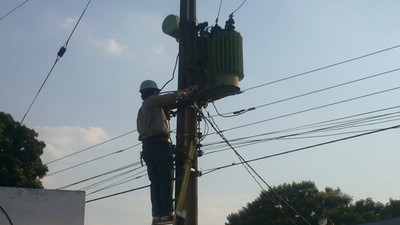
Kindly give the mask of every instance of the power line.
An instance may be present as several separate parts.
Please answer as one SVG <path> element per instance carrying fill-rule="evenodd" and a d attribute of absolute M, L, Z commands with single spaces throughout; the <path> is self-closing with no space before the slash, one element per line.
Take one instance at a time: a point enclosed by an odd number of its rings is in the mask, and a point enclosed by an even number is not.
<path fill-rule="evenodd" d="M 332 64 L 308 71 L 280 79 L 262 84 L 258 85 L 242 90 L 242 92 L 244 92 L 261 87 L 269 85 L 287 80 L 302 76 L 319 71 L 333 67 L 347 63 L 354 61 L 371 56 L 384 52 L 395 49 L 400 47 L 400 45 L 396 45 L 396 46 L 391 47 L 377 51 L 367 54 L 357 57 L 349 59 Z"/>
<path fill-rule="evenodd" d="M 344 129 L 355 128 L 363 126 L 368 126 L 390 122 L 399 120 L 400 111 L 393 112 L 361 118 L 332 123 L 332 121 L 339 121 L 344 119 L 343 117 L 341 118 L 326 121 L 287 129 L 269 132 L 242 137 L 230 140 L 230 142 L 240 142 L 235 146 L 242 147 L 274 140 L 302 138 L 297 136 L 316 133 L 320 132 L 324 132 L 335 131 Z M 263 139 L 249 140 L 247 139 L 258 137 L 300 130 L 308 129 L 311 128 L 317 128 L 313 130 L 308 130 L 301 132 L 283 135 L 281 136 L 265 138 Z M 205 151 L 213 149 L 220 149 L 219 145 L 223 145 L 224 141 L 209 143 L 203 144 L 203 150 Z M 365 132 L 365 130 L 361 131 L 356 131 L 343 133 L 339 133 L 324 135 L 324 137 L 331 136 L 346 134 L 351 133 L 356 133 Z M 359 116 L 378 112 L 383 110 L 376 110 L 371 112 L 345 117 L 346 118 L 350 118 Z M 230 148 L 225 148 L 220 150 L 215 150 L 211 152 L 206 152 L 205 155 L 226 150 Z M 400 107 L 400 106 L 383 109 L 388 110 Z"/>
<path fill-rule="evenodd" d="M 13 225 L 13 223 L 11 219 L 4 208 L 1 206 L 0 205 L 0 209 L 6 217 L 10 225 Z"/>
<path fill-rule="evenodd" d="M 308 221 L 308 220 L 304 218 L 304 216 L 300 213 L 287 201 L 280 196 L 265 180 L 255 170 L 236 150 L 230 143 L 227 138 L 226 138 L 218 127 L 214 121 L 214 124 L 206 117 L 202 114 L 203 118 L 207 120 L 212 127 L 226 143 L 234 152 L 238 157 L 241 162 L 241 164 L 245 167 L 247 171 L 261 188 L 262 190 L 266 191 L 260 184 L 257 180 L 249 170 L 250 169 L 266 186 L 283 202 L 305 222 L 309 225 L 311 225 Z"/>
<path fill-rule="evenodd" d="M 126 148 L 110 153 L 93 159 L 77 164 L 73 166 L 68 167 L 64 169 L 51 173 L 47 175 L 46 176 L 46 177 L 54 175 L 59 173 L 64 172 L 71 169 L 78 167 L 91 162 L 108 157 L 112 155 L 121 153 L 132 148 L 136 147 L 141 144 L 139 142 L 138 144 L 130 146 Z"/>
<path fill-rule="evenodd" d="M 1 17 L 0 18 L 0 22 L 2 20 L 9 15 L 22 6 L 30 0 L 26 0 L 19 5 L 7 13 Z"/>
<path fill-rule="evenodd" d="M 106 179 L 100 181 L 90 185 L 84 187 L 79 190 L 85 190 L 83 191 L 89 190 L 93 188 L 97 187 L 108 182 L 112 181 L 130 173 L 137 170 L 141 168 L 142 167 L 137 167 L 135 168 L 130 170 L 116 175 Z"/>
<path fill-rule="evenodd" d="M 326 132 L 330 130 L 319 129 L 321 130 L 308 131 L 300 133 L 285 135 L 280 136 L 261 139 L 243 141 L 235 145 L 236 148 L 240 148 L 245 147 L 252 145 L 264 143 L 269 141 L 284 140 L 302 139 L 309 138 L 322 138 L 336 136 L 342 136 L 348 134 L 361 133 L 371 131 L 376 129 L 369 129 L 350 131 L 345 132 L 333 133 L 321 135 L 314 135 L 310 136 L 310 134 L 317 132 Z M 231 149 L 227 147 L 225 147 L 225 148 L 221 146 L 222 147 L 215 147 L 213 151 L 208 151 L 212 149 L 205 150 L 207 149 L 202 149 L 205 151 L 204 155 L 214 154 L 215 153 L 225 151 Z M 399 121 L 399 118 L 396 119 L 390 119 L 382 121 L 354 126 L 352 126 L 352 128 L 362 126 L 368 126 L 380 124 L 389 122 L 398 121 Z M 345 127 L 343 128 L 336 128 L 339 129 L 345 129 L 350 127 Z M 309 136 L 305 136 L 303 135 L 308 135 Z M 395 116 L 399 117 L 399 115 Z"/>
<path fill-rule="evenodd" d="M 245 162 L 244 158 L 242 157 L 230 143 L 218 127 L 216 123 L 210 117 L 210 119 L 204 116 L 205 115 L 201 112 L 200 111 L 201 116 L 206 120 L 215 131 L 230 148 L 231 149 L 232 149 L 237 156 L 241 162 Z M 249 170 L 250 169 L 246 167 L 250 167 L 252 169 L 248 164 L 242 164 L 245 168 L 249 174 L 255 181 L 260 187 L 261 189 L 265 190 L 263 187 Z M 252 171 L 257 175 L 258 175 L 256 171 Z"/>
<path fill-rule="evenodd" d="M 221 8 L 222 8 L 223 0 L 220 0 L 220 2 L 217 15 L 215 22 L 216 26 L 218 23 L 218 22 L 220 14 Z"/>
<path fill-rule="evenodd" d="M 58 161 L 72 156 L 86 151 L 94 148 L 107 143 L 115 140 L 125 136 L 134 132 L 138 130 L 133 130 L 131 131 L 130 131 L 115 137 L 99 143 L 83 149 L 78 151 L 64 156 L 54 160 L 50 161 L 44 164 L 48 165 L 50 164 Z"/>
<path fill-rule="evenodd" d="M 46 77 L 42 83 L 39 89 L 28 108 L 23 117 L 20 123 L 22 124 L 25 119 L 27 115 L 31 109 L 36 100 L 43 88 L 49 77 L 53 71 L 56 65 L 63 56 L 65 53 L 70 40 L 77 27 L 80 22 L 88 7 L 91 2 L 91 0 L 89 0 L 86 6 L 80 16 L 78 20 L 68 38 L 64 45 L 61 47 L 57 54 L 57 55 L 56 59 Z"/>
<path fill-rule="evenodd" d="M 251 107 L 246 109 L 236 110 L 232 112 L 224 113 L 220 114 L 213 101 L 212 103 L 218 115 L 222 117 L 231 117 L 240 115 L 246 112 L 254 110 L 259 108 L 268 106 L 294 99 L 307 96 L 313 94 L 314 94 L 332 89 L 340 87 L 351 84 L 369 79 L 378 77 L 392 73 L 400 70 L 400 68 L 396 68 L 396 69 L 391 70 L 375 74 L 361 78 L 342 83 L 328 87 L 320 89 L 306 93 L 279 100 L 273 102 L 260 105 Z M 234 115 L 225 116 L 228 114 L 232 114 Z"/>
<path fill-rule="evenodd" d="M 139 162 L 135 162 L 137 163 L 132 163 L 118 168 L 113 170 L 108 171 L 94 176 L 81 180 L 68 185 L 63 186 L 59 188 L 56 189 L 59 190 L 60 190 L 68 188 L 91 180 L 107 175 L 123 170 L 137 165 L 141 163 Z"/>
<path fill-rule="evenodd" d="M 108 198 L 113 197 L 124 194 L 135 191 L 150 187 L 150 185 L 147 185 L 143 186 L 136 188 L 131 189 L 116 193 L 109 195 L 104 196 L 97 198 L 86 201 L 85 203 L 88 203 L 104 199 Z"/>
<path fill-rule="evenodd" d="M 396 125 L 394 126 L 378 129 L 360 134 L 355 135 L 342 138 L 324 142 L 295 149 L 278 153 L 261 157 L 245 161 L 248 163 L 257 161 L 265 159 L 279 156 L 283 155 L 297 152 L 307 150 L 313 148 L 318 147 L 343 141 L 353 139 L 360 137 L 378 133 L 383 132 L 389 130 L 396 129 L 400 128 L 400 125 Z M 227 165 L 205 170 L 207 172 L 203 172 L 203 175 L 205 175 L 216 171 L 219 170 L 242 164 L 243 163 L 237 163 L 233 162 L 232 164 Z"/>
<path fill-rule="evenodd" d="M 400 87 L 396 87 L 388 89 L 360 96 L 340 101 L 319 106 L 302 110 L 295 112 L 282 115 L 262 120 L 242 125 L 230 128 L 221 131 L 224 132 L 229 131 L 241 128 L 258 124 L 273 120 L 291 116 L 320 109 L 340 104 L 360 99 L 380 94 L 400 89 Z M 215 134 L 216 132 L 209 134 Z"/>
<path fill-rule="evenodd" d="M 239 7 L 230 14 L 231 15 L 232 15 L 238 11 L 246 2 L 248 0 L 244 0 Z"/>
<path fill-rule="evenodd" d="M 128 177 L 123 179 L 123 180 L 110 184 L 109 185 L 99 189 L 91 192 L 85 195 L 87 196 L 102 191 L 118 186 L 143 177 L 147 176 L 146 169 L 139 172 Z M 138 175 L 141 174 L 144 173 L 146 173 L 142 175 Z"/>
<path fill-rule="evenodd" d="M 175 72 L 178 64 L 179 58 L 179 52 L 176 57 L 176 58 L 172 74 L 172 78 L 169 80 L 161 87 L 160 92 L 164 89 L 165 86 L 173 80 L 175 76 Z"/>

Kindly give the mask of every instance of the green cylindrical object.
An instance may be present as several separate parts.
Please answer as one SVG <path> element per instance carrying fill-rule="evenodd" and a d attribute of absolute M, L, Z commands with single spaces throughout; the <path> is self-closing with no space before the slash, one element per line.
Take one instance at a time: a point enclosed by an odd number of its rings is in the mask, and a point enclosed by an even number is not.
<path fill-rule="evenodd" d="M 207 54 L 208 59 L 207 62 L 207 89 L 212 92 L 212 95 L 215 95 L 214 98 L 219 98 L 236 93 L 240 90 L 238 82 L 244 78 L 243 67 L 243 49 L 242 44 L 243 40 L 240 34 L 233 30 L 220 30 L 212 32 L 211 36 L 208 40 L 207 47 L 208 45 Z"/>

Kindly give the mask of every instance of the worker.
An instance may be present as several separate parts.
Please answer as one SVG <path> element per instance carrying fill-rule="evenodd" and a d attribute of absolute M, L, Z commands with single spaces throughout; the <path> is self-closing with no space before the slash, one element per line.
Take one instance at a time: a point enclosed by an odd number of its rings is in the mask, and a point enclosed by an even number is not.
<path fill-rule="evenodd" d="M 160 90 L 155 82 L 151 80 L 146 80 L 141 83 L 140 88 L 141 97 L 143 101 L 137 117 L 137 128 L 139 135 L 139 140 L 142 141 L 142 156 L 147 166 L 148 176 L 151 183 L 150 185 L 153 221 L 152 223 L 172 221 L 173 219 L 172 213 L 173 209 L 172 191 L 173 169 L 173 154 L 170 141 L 169 143 L 170 131 L 168 122 L 169 116 L 169 110 L 176 105 L 177 101 L 184 99 L 188 96 L 189 92 L 185 90 L 173 92 L 168 94 L 159 95 Z"/>

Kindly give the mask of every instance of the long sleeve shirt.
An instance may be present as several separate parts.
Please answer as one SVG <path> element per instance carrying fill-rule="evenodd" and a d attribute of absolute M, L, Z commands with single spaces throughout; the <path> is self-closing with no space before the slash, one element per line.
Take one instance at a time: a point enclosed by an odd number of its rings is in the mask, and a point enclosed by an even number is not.
<path fill-rule="evenodd" d="M 154 95 L 144 100 L 140 109 L 139 110 L 137 118 L 137 129 L 139 133 L 139 140 L 142 141 L 149 137 L 160 135 L 170 136 L 170 132 L 167 117 L 165 113 L 163 108 L 174 105 L 180 96 L 180 92 L 174 92 L 174 93 L 162 95 Z"/>

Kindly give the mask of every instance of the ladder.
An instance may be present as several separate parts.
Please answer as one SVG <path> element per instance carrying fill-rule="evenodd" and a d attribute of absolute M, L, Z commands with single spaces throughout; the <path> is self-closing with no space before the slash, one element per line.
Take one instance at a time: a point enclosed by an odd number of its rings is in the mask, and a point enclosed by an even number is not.
<path fill-rule="evenodd" d="M 186 218 L 187 212 L 184 208 L 187 193 L 189 184 L 189 180 L 192 172 L 193 160 L 195 156 L 197 150 L 195 145 L 191 144 L 187 153 L 186 152 L 186 157 L 184 163 L 184 171 L 182 181 L 178 198 L 177 197 L 176 207 L 175 211 L 173 224 L 176 225 L 178 224 L 178 217 L 180 217 L 184 219 Z"/>

